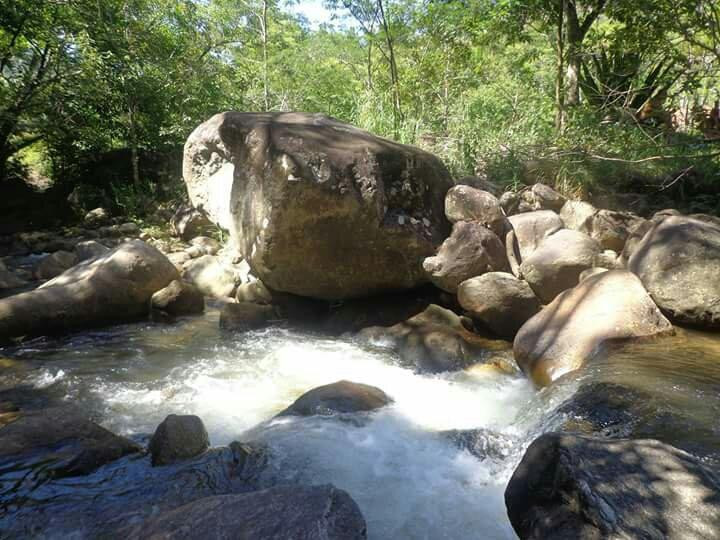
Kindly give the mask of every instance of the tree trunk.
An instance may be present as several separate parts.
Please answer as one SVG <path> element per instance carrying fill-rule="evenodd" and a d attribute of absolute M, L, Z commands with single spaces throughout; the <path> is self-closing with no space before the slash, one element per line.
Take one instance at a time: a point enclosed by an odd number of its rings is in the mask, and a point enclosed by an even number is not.
<path fill-rule="evenodd" d="M 262 31 L 263 67 L 263 93 L 265 110 L 268 111 L 270 108 L 269 100 L 268 59 L 268 0 L 263 0 L 262 9 L 262 24 L 261 22 Z"/>
<path fill-rule="evenodd" d="M 581 59 L 581 49 L 584 36 L 578 18 L 577 12 L 574 3 L 567 0 L 563 0 L 563 9 L 565 13 L 566 35 L 567 50 L 566 51 L 567 72 L 566 81 L 566 96 L 565 103 L 569 106 L 575 106 L 579 104 L 580 100 L 579 83 Z"/>
<path fill-rule="evenodd" d="M 565 51 L 565 40 L 563 28 L 564 26 L 564 14 L 566 7 L 567 0 L 559 0 L 559 4 L 556 39 L 557 64 L 555 93 L 556 95 L 556 131 L 561 134 L 564 132 L 566 122 L 564 77 Z"/>
<path fill-rule="evenodd" d="M 139 157 L 136 124 L 136 105 L 131 103 L 128 110 L 129 114 L 129 137 L 131 156 L 131 164 L 133 180 L 133 185 L 137 194 L 140 189 Z"/>
<path fill-rule="evenodd" d="M 383 0 L 378 0 L 378 5 L 379 11 L 388 49 L 388 54 L 390 67 L 391 81 L 393 92 L 393 114 L 395 138 L 399 137 L 399 128 L 402 122 L 403 118 L 401 103 L 399 84 L 399 79 L 393 41 L 389 28 L 383 4 Z"/>

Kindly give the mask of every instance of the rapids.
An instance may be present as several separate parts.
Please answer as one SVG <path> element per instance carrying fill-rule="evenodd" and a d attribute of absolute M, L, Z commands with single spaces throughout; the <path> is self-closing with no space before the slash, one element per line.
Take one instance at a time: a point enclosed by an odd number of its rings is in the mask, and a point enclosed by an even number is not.
<path fill-rule="evenodd" d="M 701 436 L 720 435 L 717 421 L 720 405 L 720 341 L 715 337 L 681 331 L 680 337 L 632 346 L 593 367 L 538 393 L 520 373 L 508 373 L 488 367 L 438 375 L 421 375 L 401 366 L 397 357 L 389 350 L 358 343 L 349 338 L 332 338 L 281 328 L 231 335 L 218 331 L 218 311 L 210 308 L 205 315 L 166 325 L 141 323 L 82 333 L 58 339 L 40 339 L 1 352 L 0 391 L 10 389 L 12 399 L 21 407 L 70 402 L 81 406 L 106 428 L 144 443 L 167 414 L 198 414 L 207 426 L 212 445 L 221 446 L 234 440 L 264 442 L 272 451 L 265 475 L 267 483 L 332 483 L 349 492 L 363 510 L 371 539 L 515 539 L 505 512 L 503 497 L 504 487 L 528 444 L 540 433 L 555 428 L 567 419 L 555 409 L 587 380 L 631 380 L 660 397 L 656 407 L 684 411 L 702 425 Z M 116 502 L 132 495 L 131 481 L 140 477 L 162 483 L 163 468 L 150 470 L 148 458 L 125 458 L 86 477 L 20 487 L 12 470 L 0 471 L 0 530 L 30 516 L 35 505 L 61 504 L 55 513 L 82 513 L 101 493 Z M 308 389 L 343 379 L 380 386 L 395 402 L 379 412 L 344 417 L 272 418 Z M 501 445 L 483 460 L 459 447 L 441 431 L 483 428 L 502 435 L 492 443 Z M 83 532 L 80 520 L 56 518 L 57 532 Z M 704 442 L 709 457 L 717 455 L 711 441 Z"/>

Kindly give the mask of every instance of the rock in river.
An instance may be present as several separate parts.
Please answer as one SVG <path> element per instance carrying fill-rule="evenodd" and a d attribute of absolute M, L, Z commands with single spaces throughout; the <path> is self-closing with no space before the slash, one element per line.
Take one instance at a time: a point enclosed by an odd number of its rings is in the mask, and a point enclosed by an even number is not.
<path fill-rule="evenodd" d="M 171 262 L 158 250 L 139 240 L 135 240 L 123 244 L 104 255 L 82 262 L 34 290 L 0 300 L 0 341 L 23 336 L 34 336 L 57 332 L 93 327 L 106 324 L 130 321 L 148 315 L 151 296 L 180 276 Z"/>
<path fill-rule="evenodd" d="M 415 287 L 428 279 L 422 271 L 422 260 L 432 254 L 448 233 L 449 225 L 444 214 L 444 196 L 453 183 L 447 170 L 439 159 L 419 149 L 392 142 L 325 116 L 301 113 L 248 113 L 226 112 L 213 117 L 193 131 L 185 146 L 184 177 L 193 204 L 207 212 L 214 221 L 231 231 L 254 274 L 273 290 L 322 299 L 335 300 Z"/>
<path fill-rule="evenodd" d="M 515 338 L 513 347 L 515 358 L 520 368 L 539 386 L 545 386 L 565 373 L 579 368 L 600 352 L 602 347 L 618 340 L 645 337 L 672 332 L 672 326 L 655 305 L 637 277 L 628 271 L 612 270 L 589 277 L 572 289 L 557 296 L 554 301 L 523 325 Z"/>
<path fill-rule="evenodd" d="M 708 540 L 717 538 L 720 530 L 720 478 L 690 454 L 655 440 L 610 440 L 549 432 L 531 443 L 505 490 L 505 500 L 510 521 L 521 540 L 532 539 L 584 540 L 597 539 Z"/>
<path fill-rule="evenodd" d="M 209 441 L 208 434 L 202 421 L 197 415 L 177 415 L 171 414 L 158 426 L 150 442 L 149 448 L 152 458 L 152 466 L 166 465 L 202 454 L 209 448 Z"/>
<path fill-rule="evenodd" d="M 674 216 L 653 222 L 651 227 L 634 249 L 628 263 L 628 269 L 637 274 L 658 306 L 672 319 L 677 322 L 711 328 L 720 328 L 720 226 L 687 217 Z"/>
<path fill-rule="evenodd" d="M 383 407 L 392 401 L 381 389 L 369 385 L 344 380 L 318 387 L 306 392 L 289 407 L 277 416 L 298 415 L 302 416 L 325 415 L 336 413 L 348 413 L 373 410 Z"/>

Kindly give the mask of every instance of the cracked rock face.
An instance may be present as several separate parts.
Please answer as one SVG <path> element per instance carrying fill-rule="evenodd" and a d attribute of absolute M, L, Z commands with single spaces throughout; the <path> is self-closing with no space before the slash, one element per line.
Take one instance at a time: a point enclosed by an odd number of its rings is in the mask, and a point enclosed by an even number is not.
<path fill-rule="evenodd" d="M 217 114 L 194 131 L 185 145 L 184 176 L 193 205 L 203 208 L 214 221 L 231 232 L 254 273 L 272 290 L 331 300 L 349 298 L 414 287 L 426 281 L 421 265 L 424 258 L 431 255 L 450 231 L 444 212 L 444 197 L 453 182 L 443 163 L 429 153 L 381 138 L 325 116 L 300 113 L 229 113 Z"/>

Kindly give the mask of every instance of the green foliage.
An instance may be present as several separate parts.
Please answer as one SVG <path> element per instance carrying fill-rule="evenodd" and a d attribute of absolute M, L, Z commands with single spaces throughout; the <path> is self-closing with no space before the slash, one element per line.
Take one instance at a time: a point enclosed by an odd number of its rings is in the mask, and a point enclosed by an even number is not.
<path fill-rule="evenodd" d="M 479 172 L 506 186 L 539 178 L 574 193 L 643 189 L 668 194 L 683 185 L 718 184 L 718 157 L 697 157 L 710 153 L 692 124 L 674 133 L 669 128 L 669 110 L 707 106 L 720 97 L 717 90 L 720 55 L 720 14 L 715 1 L 660 1 L 454 0 L 422 2 L 414 0 L 327 0 L 328 9 L 353 23 L 311 28 L 276 0 L 74 0 L 61 2 L 15 1 L 0 13 L 0 169 L 28 165 L 58 179 L 78 180 L 87 157 L 126 147 L 138 152 L 179 148 L 195 126 L 221 110 L 300 110 L 325 113 L 377 133 L 436 152 L 456 176 Z M 580 64 L 581 102 L 567 110 L 564 131 L 556 130 L 558 64 L 559 55 L 557 23 L 561 5 L 574 9 L 583 32 L 570 43 L 571 57 Z M 151 179 L 131 176 L 105 189 L 128 214 L 138 216 L 149 208 L 148 200 L 180 194 L 151 185 Z M 640 112 L 651 101 L 668 114 L 641 119 Z M 570 39 L 571 24 L 565 16 L 565 39 Z M 662 187 L 687 171 L 670 189 Z M 43 152 L 32 150 L 39 140 Z"/>

